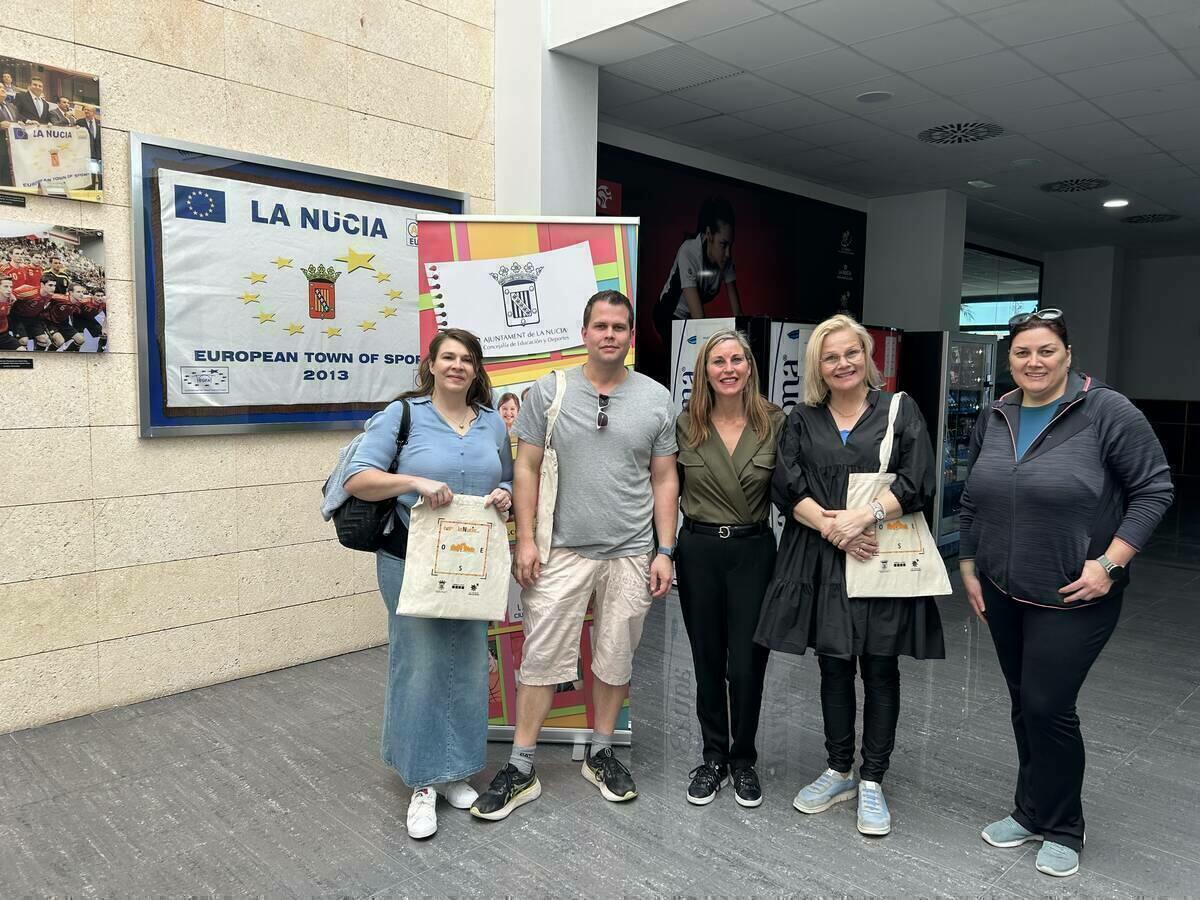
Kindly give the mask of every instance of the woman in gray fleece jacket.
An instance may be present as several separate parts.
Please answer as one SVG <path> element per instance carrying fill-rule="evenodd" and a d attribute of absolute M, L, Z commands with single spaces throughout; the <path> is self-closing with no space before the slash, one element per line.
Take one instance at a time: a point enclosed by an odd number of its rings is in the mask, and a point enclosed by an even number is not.
<path fill-rule="evenodd" d="M 1085 754 L 1076 707 L 1077 695 L 1090 668 L 1117 625 L 1129 562 L 1146 543 L 1173 499 L 1173 489 L 1164 452 L 1144 416 L 1120 393 L 1071 369 L 1071 350 L 1062 311 L 1049 309 L 1010 320 L 1010 366 L 1018 389 L 1000 398 L 978 421 L 971 443 L 972 467 L 962 502 L 960 568 L 972 611 L 989 627 L 1011 698 L 1019 767 L 1013 812 L 983 829 L 983 840 L 996 847 L 1016 847 L 1028 841 L 1043 841 L 1035 863 L 1038 870 L 1058 877 L 1076 873 L 1085 830 L 1081 801 Z"/>

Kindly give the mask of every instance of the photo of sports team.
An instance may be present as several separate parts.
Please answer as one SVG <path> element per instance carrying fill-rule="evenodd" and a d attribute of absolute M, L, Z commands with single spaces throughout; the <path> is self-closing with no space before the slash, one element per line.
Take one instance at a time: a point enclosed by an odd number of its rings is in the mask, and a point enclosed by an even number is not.
<path fill-rule="evenodd" d="M 0 221 L 0 351 L 97 352 L 105 350 L 108 341 L 103 232 L 59 226 Z"/>

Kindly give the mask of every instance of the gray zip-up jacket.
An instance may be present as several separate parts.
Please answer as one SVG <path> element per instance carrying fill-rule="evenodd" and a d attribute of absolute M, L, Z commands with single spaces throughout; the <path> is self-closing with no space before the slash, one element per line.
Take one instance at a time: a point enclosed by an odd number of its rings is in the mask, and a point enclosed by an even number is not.
<path fill-rule="evenodd" d="M 1173 501 L 1173 488 L 1163 448 L 1142 413 L 1118 391 L 1073 371 L 1054 417 L 1018 462 L 1016 445 L 1022 396 L 1020 389 L 1002 396 L 978 421 L 971 440 L 971 470 L 962 499 L 960 559 L 975 558 L 977 574 L 1016 599 L 1041 605 L 1074 608 L 1088 603 L 1064 604 L 1059 589 L 1079 578 L 1085 562 L 1104 554 L 1114 535 L 1140 551 Z"/>

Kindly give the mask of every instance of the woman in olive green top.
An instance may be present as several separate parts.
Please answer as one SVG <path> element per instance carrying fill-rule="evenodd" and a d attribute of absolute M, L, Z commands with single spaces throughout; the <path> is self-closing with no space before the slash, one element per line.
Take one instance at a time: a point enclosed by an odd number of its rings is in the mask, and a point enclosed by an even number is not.
<path fill-rule="evenodd" d="M 676 422 L 684 522 L 677 544 L 676 569 L 683 616 L 691 645 L 697 685 L 697 711 L 703 738 L 703 763 L 692 771 L 686 799 L 696 805 L 709 804 L 730 775 L 738 804 L 747 808 L 761 805 L 762 795 L 755 769 L 755 743 L 768 650 L 753 641 L 762 598 L 773 571 L 776 543 L 770 524 L 770 487 L 784 413 L 760 395 L 758 372 L 746 339 L 734 330 L 723 330 L 710 337 L 699 351 L 695 369 L 695 387 L 688 408 Z"/>

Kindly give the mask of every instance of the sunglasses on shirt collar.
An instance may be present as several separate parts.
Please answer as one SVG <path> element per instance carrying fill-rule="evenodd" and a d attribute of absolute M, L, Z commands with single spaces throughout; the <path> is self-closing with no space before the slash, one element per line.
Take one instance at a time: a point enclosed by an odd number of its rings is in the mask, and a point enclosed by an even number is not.
<path fill-rule="evenodd" d="M 596 427 L 598 430 L 606 427 L 609 423 L 609 417 L 607 411 L 610 399 L 608 394 L 598 394 L 598 405 Z"/>

